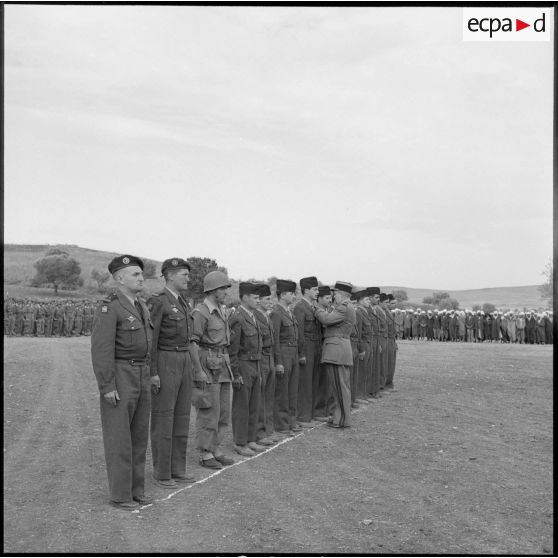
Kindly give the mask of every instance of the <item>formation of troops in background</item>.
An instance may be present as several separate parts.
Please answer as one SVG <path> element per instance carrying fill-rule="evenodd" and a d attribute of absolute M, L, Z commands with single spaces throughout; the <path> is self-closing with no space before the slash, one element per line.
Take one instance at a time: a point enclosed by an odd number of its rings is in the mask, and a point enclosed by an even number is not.
<path fill-rule="evenodd" d="M 397 337 L 401 339 L 409 339 L 464 342 L 488 342 L 542 344 L 553 344 L 553 312 L 547 311 L 538 313 L 533 310 L 525 312 L 511 311 L 486 313 L 482 311 L 437 310 L 419 311 L 394 309 L 394 316 L 396 324 Z"/>
<path fill-rule="evenodd" d="M 533 310 L 522 312 L 516 311 L 496 311 L 489 313 L 479 310 L 420 310 L 391 308 L 390 311 L 395 321 L 396 339 L 439 341 L 472 342 L 493 342 L 527 344 L 553 344 L 553 311 L 537 312 Z M 8 336 L 35 336 L 39 337 L 91 335 L 94 313 L 98 303 L 86 299 L 78 300 L 40 299 L 42 300 L 6 298 L 4 302 L 4 334 Z"/>
<path fill-rule="evenodd" d="M 91 335 L 95 309 L 97 304 L 89 300 L 44 300 L 4 298 L 4 334 L 10 336 L 29 336 L 46 337 Z"/>

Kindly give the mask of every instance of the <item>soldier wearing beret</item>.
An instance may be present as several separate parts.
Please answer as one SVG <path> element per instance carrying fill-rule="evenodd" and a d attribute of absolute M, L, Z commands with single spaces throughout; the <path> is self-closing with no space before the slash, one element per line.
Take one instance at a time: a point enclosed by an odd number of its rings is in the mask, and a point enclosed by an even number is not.
<path fill-rule="evenodd" d="M 138 296 L 143 287 L 143 261 L 137 257 L 125 255 L 113 259 L 107 268 L 119 286 L 118 290 L 102 301 L 97 310 L 91 340 L 92 362 L 100 393 L 100 409 L 111 502 L 115 507 L 130 510 L 153 500 L 144 494 L 145 459 L 148 437 L 150 403 L 151 399 L 149 361 L 153 328 L 147 307 Z"/>
<path fill-rule="evenodd" d="M 185 473 L 187 447 L 189 430 L 193 379 L 193 370 L 190 338 L 193 324 L 190 309 L 180 292 L 187 289 L 190 270 L 190 266 L 183 258 L 174 258 L 163 261 L 161 272 L 165 280 L 165 289 L 148 300 L 148 306 L 154 328 L 151 355 L 151 374 L 152 392 L 151 415 L 151 445 L 153 464 L 153 476 L 157 485 L 169 489 L 176 487 L 178 483 L 187 483 L 196 480 Z"/>
<path fill-rule="evenodd" d="M 299 377 L 299 358 L 304 355 L 299 354 L 298 333 L 298 326 L 296 318 L 290 309 L 295 297 L 296 285 L 293 281 L 277 279 L 276 288 L 278 303 L 270 314 L 274 336 L 274 357 L 276 373 L 276 385 L 274 419 L 276 431 L 285 436 L 291 436 L 303 429 L 296 423 Z"/>
<path fill-rule="evenodd" d="M 299 377 L 297 410 L 299 423 L 303 426 L 311 426 L 311 421 L 316 411 L 315 404 L 318 397 L 320 374 L 321 325 L 314 316 L 313 309 L 318 293 L 318 279 L 312 276 L 301 279 L 299 283 L 301 288 L 302 298 L 295 304 L 293 312 L 298 324 L 299 355 L 303 355 L 299 359 Z"/>
<path fill-rule="evenodd" d="M 361 325 L 359 322 L 358 312 L 356 315 L 357 319 L 351 332 L 350 339 L 353 356 L 353 365 L 350 377 L 351 383 L 350 387 L 351 393 L 351 408 L 355 409 L 359 408 L 361 403 L 367 403 L 367 400 L 357 399 L 358 373 L 358 369 L 360 358 L 359 345 L 360 347 L 360 331 Z M 357 301 L 354 292 L 353 291 L 350 302 L 356 313 Z"/>
<path fill-rule="evenodd" d="M 351 394 L 350 389 L 350 369 L 353 365 L 353 360 L 350 336 L 356 321 L 356 312 L 349 303 L 353 287 L 350 283 L 338 281 L 335 285 L 334 305 L 330 312 L 318 306 L 314 309 L 314 313 L 317 319 L 325 326 L 323 346 L 321 360 L 326 366 L 332 398 L 331 409 L 331 418 L 327 425 L 334 428 L 350 427 Z"/>
<path fill-rule="evenodd" d="M 320 322 L 321 330 L 320 356 L 319 381 L 317 395 L 317 399 L 315 403 L 315 412 L 314 421 L 325 422 L 329 421 L 330 392 L 326 368 L 326 365 L 321 363 L 321 351 L 323 344 L 323 333 L 324 327 Z M 333 301 L 331 288 L 326 285 L 318 287 L 317 306 L 324 309 L 329 312 L 332 308 Z"/>
<path fill-rule="evenodd" d="M 203 288 L 206 296 L 203 302 L 193 310 L 192 353 L 194 361 L 194 378 L 193 403 L 197 411 L 196 422 L 196 440 L 200 455 L 200 464 L 205 468 L 218 469 L 233 464 L 234 460 L 224 455 L 221 446 L 225 431 L 230 421 L 231 401 L 231 384 L 233 377 L 227 348 L 230 342 L 230 332 L 228 322 L 222 307 L 231 284 L 227 275 L 220 271 L 211 271 L 203 278 Z"/>
<path fill-rule="evenodd" d="M 240 282 L 239 287 L 240 306 L 232 315 L 229 322 L 231 334 L 229 353 L 233 378 L 232 427 L 234 443 L 234 450 L 239 454 L 245 456 L 252 456 L 266 449 L 265 447 L 256 443 L 259 411 L 261 394 L 261 381 L 260 362 L 262 355 L 262 337 L 258 321 L 255 315 L 259 297 L 259 288 L 257 284 L 248 282 Z"/>
<path fill-rule="evenodd" d="M 388 298 L 387 293 L 380 293 L 379 305 L 376 308 L 377 315 L 379 319 L 379 350 L 380 354 L 379 363 L 379 396 L 384 392 L 386 380 L 388 364 L 388 319 L 386 305 Z"/>
<path fill-rule="evenodd" d="M 270 287 L 266 284 L 258 284 L 258 291 L 259 296 L 257 307 L 254 312 L 262 337 L 262 353 L 260 363 L 261 385 L 261 393 L 256 442 L 261 445 L 266 446 L 273 445 L 281 439 L 274 431 L 274 410 L 275 388 L 275 369 L 273 355 L 273 331 L 271 321 L 268 314 L 273 306 Z"/>

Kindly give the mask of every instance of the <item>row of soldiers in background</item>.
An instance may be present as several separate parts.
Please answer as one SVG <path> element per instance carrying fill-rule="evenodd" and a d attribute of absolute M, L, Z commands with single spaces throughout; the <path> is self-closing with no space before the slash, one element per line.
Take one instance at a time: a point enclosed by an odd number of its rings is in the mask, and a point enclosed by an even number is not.
<path fill-rule="evenodd" d="M 7 298 L 4 302 L 4 334 L 10 336 L 35 336 L 39 337 L 91 335 L 94 314 L 97 303 L 84 299 L 60 300 L 39 300 Z"/>
<path fill-rule="evenodd" d="M 525 312 L 510 311 L 506 312 L 496 311 L 489 313 L 478 311 L 466 310 L 462 311 L 450 310 L 419 311 L 394 309 L 397 339 L 409 339 L 466 342 L 489 342 L 539 344 L 553 344 L 553 312 L 547 311 L 538 313 L 533 310 Z"/>
<path fill-rule="evenodd" d="M 269 284 L 241 282 L 239 288 L 241 304 L 230 313 L 225 311 L 224 302 L 231 284 L 224 272 L 210 271 L 203 279 L 204 301 L 192 309 L 182 295 L 188 285 L 190 265 L 180 257 L 167 260 L 161 265 L 166 288 L 145 302 L 138 296 L 143 286 L 143 262 L 137 257 L 126 255 L 115 258 L 108 266 L 119 290 L 107 297 L 97 309 L 92 336 L 92 362 L 101 395 L 101 419 L 112 505 L 128 511 L 153 501 L 144 491 L 144 472 L 149 423 L 155 484 L 168 489 L 196 480 L 185 471 L 191 404 L 196 408 L 196 445 L 201 466 L 215 470 L 234 463 L 234 459 L 224 454 L 222 445 L 226 428 L 232 423 L 233 450 L 241 456 L 251 456 L 323 420 L 331 428 L 345 428 L 351 426 L 351 409 L 376 401 L 394 389 L 393 380 L 397 347 L 392 309 L 395 301 L 377 288 L 359 288 L 340 280 L 332 287 L 319 286 L 315 276 L 300 280 L 302 298 L 296 300 L 296 282 L 277 279 L 275 305 Z"/>

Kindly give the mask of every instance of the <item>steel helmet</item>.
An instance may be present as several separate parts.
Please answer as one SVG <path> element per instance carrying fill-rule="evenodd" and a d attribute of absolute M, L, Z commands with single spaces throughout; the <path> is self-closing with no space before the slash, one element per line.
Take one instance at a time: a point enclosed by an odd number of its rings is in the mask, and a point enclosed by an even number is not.
<path fill-rule="evenodd" d="M 220 271 L 212 271 L 205 275 L 203 281 L 203 285 L 204 293 L 220 288 L 226 288 L 231 287 L 230 281 L 226 274 Z"/>

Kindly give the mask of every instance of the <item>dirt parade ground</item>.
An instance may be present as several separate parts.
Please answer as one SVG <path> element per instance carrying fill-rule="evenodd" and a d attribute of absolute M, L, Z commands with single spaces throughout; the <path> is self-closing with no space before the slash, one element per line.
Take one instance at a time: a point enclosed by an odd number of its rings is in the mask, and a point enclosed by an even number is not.
<path fill-rule="evenodd" d="M 154 486 L 151 476 L 151 455 L 147 453 L 146 490 L 157 500 L 134 514 L 109 507 L 99 412 L 99 394 L 90 362 L 90 338 L 4 338 L 4 552 L 203 553 L 440 553 L 549 554 L 553 553 L 552 412 L 552 346 L 400 342 L 395 380 L 398 391 L 355 411 L 352 429 L 338 430 L 316 426 L 262 454 L 216 473 L 197 465 L 192 426 L 188 457 L 189 471 L 203 481 L 174 492 Z M 230 435 L 224 451 L 233 456 Z"/>

